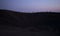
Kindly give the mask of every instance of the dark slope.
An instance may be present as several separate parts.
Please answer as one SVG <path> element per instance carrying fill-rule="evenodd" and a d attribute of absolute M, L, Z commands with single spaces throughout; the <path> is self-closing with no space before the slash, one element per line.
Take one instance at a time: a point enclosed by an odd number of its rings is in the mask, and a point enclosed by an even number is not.
<path fill-rule="evenodd" d="M 54 13 L 48 12 L 50 13 L 46 12 L 34 13 L 23 13 L 19 12 L 21 13 L 17 12 L 8 10 L 0 10 L 0 25 L 9 25 L 23 28 L 31 26 L 34 26 L 40 29 L 41 28 L 37 26 L 39 25 L 42 26 L 48 26 L 48 25 L 55 29 L 59 29 L 60 27 L 60 13 Z"/>
<path fill-rule="evenodd" d="M 3 25 L 10 25 L 17 26 L 21 27 L 19 26 L 24 27 L 30 25 L 32 25 L 32 14 L 26 13 L 20 13 L 12 11 L 6 10 L 0 10 L 0 24 Z"/>
<path fill-rule="evenodd" d="M 5 10 L 0 10 L 0 34 L 1 32 L 0 36 L 59 36 L 60 34 L 60 13 L 54 13 L 48 12 L 50 13 L 46 12 L 34 13 L 23 13 L 19 12 L 21 13 L 15 11 Z M 29 29 L 29 27 L 30 27 L 30 28 Z M 27 32 L 24 32 L 25 31 Z"/>

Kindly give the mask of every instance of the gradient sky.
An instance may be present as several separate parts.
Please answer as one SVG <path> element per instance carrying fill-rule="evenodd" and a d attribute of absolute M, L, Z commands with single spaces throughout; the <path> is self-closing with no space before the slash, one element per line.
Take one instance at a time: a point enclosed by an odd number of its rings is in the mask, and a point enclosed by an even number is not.
<path fill-rule="evenodd" d="M 60 0 L 0 0 L 0 9 L 6 9 L 15 11 L 28 12 L 33 12 L 46 11 L 52 11 L 57 12 L 55 11 L 60 12 Z"/>

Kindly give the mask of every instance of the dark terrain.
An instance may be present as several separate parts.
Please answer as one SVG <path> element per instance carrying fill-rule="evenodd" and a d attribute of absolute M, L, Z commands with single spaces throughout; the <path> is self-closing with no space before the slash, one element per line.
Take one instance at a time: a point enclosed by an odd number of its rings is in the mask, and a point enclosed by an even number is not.
<path fill-rule="evenodd" d="M 12 35 L 15 36 L 14 34 L 17 34 L 18 33 L 19 34 L 20 32 L 19 33 L 18 32 L 17 33 L 15 32 L 17 30 L 25 29 L 29 27 L 34 27 L 37 28 L 38 30 L 34 30 L 34 28 L 31 28 L 29 29 L 30 32 L 40 32 L 40 31 L 49 31 L 49 34 L 50 34 L 50 32 L 53 34 L 54 34 L 53 36 L 56 36 L 55 34 L 57 34 L 57 36 L 59 36 L 60 33 L 60 13 L 55 13 L 55 12 L 22 13 L 22 12 L 10 11 L 10 10 L 0 10 L 0 31 L 2 36 L 3 36 L 5 35 L 8 36 L 9 35 L 9 36 L 12 36 Z M 9 30 L 13 32 L 14 31 L 15 33 L 12 33 L 12 34 L 11 33 L 10 34 L 8 30 Z M 5 30 L 7 30 L 8 31 L 8 33 L 6 34 L 6 31 Z M 47 36 L 48 34 L 43 36 Z M 19 36 L 19 35 L 16 35 L 16 36 Z M 20 27 L 21 29 L 19 29 Z M 39 35 L 42 36 L 42 35 Z M 53 32 L 55 32 L 53 33 Z M 7 34 L 9 34 L 7 35 Z M 10 29 L 9 29 L 10 28 Z M 12 28 L 12 29 L 11 28 Z M 15 29 L 14 29 L 15 28 Z M 18 29 L 17 28 L 18 28 Z M 12 31 L 13 30 L 13 31 Z M 15 31 L 14 30 L 15 30 Z M 39 31 L 38 31 L 39 30 Z M 44 33 L 44 32 L 43 32 Z M 10 35 L 11 34 L 11 35 Z M 21 36 L 21 35 L 20 36 Z M 35 35 L 34 35 L 35 36 Z M 50 35 L 49 35 L 50 36 Z M 52 36 L 52 35 L 51 36 Z"/>

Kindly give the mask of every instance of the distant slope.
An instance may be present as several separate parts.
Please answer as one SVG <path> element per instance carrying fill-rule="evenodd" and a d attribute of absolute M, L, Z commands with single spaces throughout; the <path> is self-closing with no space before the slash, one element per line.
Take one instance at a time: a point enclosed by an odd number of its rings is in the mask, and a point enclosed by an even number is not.
<path fill-rule="evenodd" d="M 24 27 L 25 26 L 32 25 L 32 14 L 28 13 L 24 13 L 18 12 L 7 10 L 0 10 L 0 24 L 3 25 L 11 25 Z M 30 22 L 30 23 L 29 24 L 29 22 Z"/>
<path fill-rule="evenodd" d="M 36 27 L 40 29 L 40 27 L 38 27 L 38 25 L 43 26 L 48 26 L 48 25 L 55 29 L 59 29 L 60 31 L 59 27 L 60 29 L 60 13 L 56 13 L 48 12 L 50 13 L 46 12 L 34 13 L 24 13 L 18 12 L 7 10 L 0 10 L 0 25 L 9 25 L 23 28 L 27 27 L 32 26 Z"/>

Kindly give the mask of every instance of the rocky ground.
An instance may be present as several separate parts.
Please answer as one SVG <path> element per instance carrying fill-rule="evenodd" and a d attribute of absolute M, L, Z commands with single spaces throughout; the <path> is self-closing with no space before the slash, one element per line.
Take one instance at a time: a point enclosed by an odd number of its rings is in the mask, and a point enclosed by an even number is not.
<path fill-rule="evenodd" d="M 1 24 L 0 29 L 1 29 L 0 32 L 1 33 L 0 36 L 59 36 L 59 32 L 57 31 L 53 32 L 53 31 L 44 30 L 40 30 L 34 27 L 30 27 L 23 29 L 18 27 L 6 26 L 7 25 L 3 26 Z"/>

